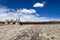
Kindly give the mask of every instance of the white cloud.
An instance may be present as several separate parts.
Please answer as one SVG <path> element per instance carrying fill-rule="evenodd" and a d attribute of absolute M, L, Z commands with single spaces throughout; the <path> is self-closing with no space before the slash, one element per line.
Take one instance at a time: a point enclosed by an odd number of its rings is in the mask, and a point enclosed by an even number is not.
<path fill-rule="evenodd" d="M 25 9 L 21 9 L 17 11 L 25 14 L 31 14 L 36 13 L 36 10 L 32 9 L 27 9 L 23 8 Z"/>
<path fill-rule="evenodd" d="M 44 3 L 38 3 L 40 2 L 36 3 L 32 6 L 35 7 L 44 7 Z"/>
<path fill-rule="evenodd" d="M 36 10 L 33 9 L 17 9 L 17 10 L 14 10 L 14 9 L 13 10 L 12 9 L 8 9 L 8 8 L 0 8 L 0 19 L 1 21 L 4 21 L 5 19 L 11 19 L 12 18 L 12 19 L 21 18 L 22 22 L 24 18 L 24 20 L 27 20 L 28 18 L 33 18 L 33 16 L 37 16 L 38 14 L 36 13 Z M 36 15 L 37 14 L 37 15 Z"/>
<path fill-rule="evenodd" d="M 37 22 L 42 21 L 51 21 L 52 20 L 57 21 L 55 20 L 60 21 L 60 19 L 53 18 L 55 19 L 51 18 L 53 19 L 46 17 L 38 17 L 41 15 L 37 14 L 36 10 L 32 9 L 21 9 L 13 10 L 15 9 L 11 10 L 13 9 L 4 8 L 0 8 L 0 21 L 5 21 L 5 19 L 11 19 L 12 18 L 13 19 L 20 18 L 21 21 L 39 21 Z"/>

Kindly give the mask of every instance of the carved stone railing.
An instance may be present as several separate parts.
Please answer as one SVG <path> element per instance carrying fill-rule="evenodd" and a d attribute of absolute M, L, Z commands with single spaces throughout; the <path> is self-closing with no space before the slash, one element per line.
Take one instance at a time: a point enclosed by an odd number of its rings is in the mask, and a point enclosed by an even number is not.
<path fill-rule="evenodd" d="M 14 19 L 9 19 L 11 20 L 7 19 L 5 22 L 5 24 L 19 24 L 20 23 L 20 19 L 16 19 L 14 22 Z"/>

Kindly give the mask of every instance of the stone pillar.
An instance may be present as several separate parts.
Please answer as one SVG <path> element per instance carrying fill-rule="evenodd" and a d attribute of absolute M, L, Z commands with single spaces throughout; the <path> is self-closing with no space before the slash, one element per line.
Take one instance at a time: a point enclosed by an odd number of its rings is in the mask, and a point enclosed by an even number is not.
<path fill-rule="evenodd" d="M 20 20 L 21 19 L 16 19 L 16 23 L 14 24 L 19 24 Z"/>
<path fill-rule="evenodd" d="M 15 19 L 10 19 L 10 24 L 13 24 L 14 20 Z"/>
<path fill-rule="evenodd" d="M 5 24 L 8 24 L 9 20 L 10 19 L 6 19 Z"/>

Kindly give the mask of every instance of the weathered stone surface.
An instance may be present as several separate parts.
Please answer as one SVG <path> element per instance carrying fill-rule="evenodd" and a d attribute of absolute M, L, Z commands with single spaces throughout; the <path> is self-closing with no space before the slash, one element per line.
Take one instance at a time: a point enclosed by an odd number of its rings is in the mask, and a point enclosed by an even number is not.
<path fill-rule="evenodd" d="M 49 24 L 50 25 L 44 24 L 46 25 L 14 25 L 2 26 L 0 28 L 0 40 L 60 40 L 60 24 L 51 24 L 53 25 Z"/>

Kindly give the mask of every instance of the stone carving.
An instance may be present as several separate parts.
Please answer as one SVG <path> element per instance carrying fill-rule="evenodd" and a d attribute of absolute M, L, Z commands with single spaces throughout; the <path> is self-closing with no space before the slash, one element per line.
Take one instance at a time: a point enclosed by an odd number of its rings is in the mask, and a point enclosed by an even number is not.
<path fill-rule="evenodd" d="M 6 18 L 5 24 L 19 24 L 20 23 L 20 19 L 16 19 L 14 22 L 14 19 L 9 19 L 11 20 L 7 19 Z"/>
<path fill-rule="evenodd" d="M 10 19 L 10 24 L 13 24 L 14 20 L 15 19 Z"/>
<path fill-rule="evenodd" d="M 5 24 L 9 24 L 9 19 L 6 19 Z"/>
<path fill-rule="evenodd" d="M 19 24 L 20 20 L 21 19 L 16 19 L 16 23 L 14 24 Z"/>

